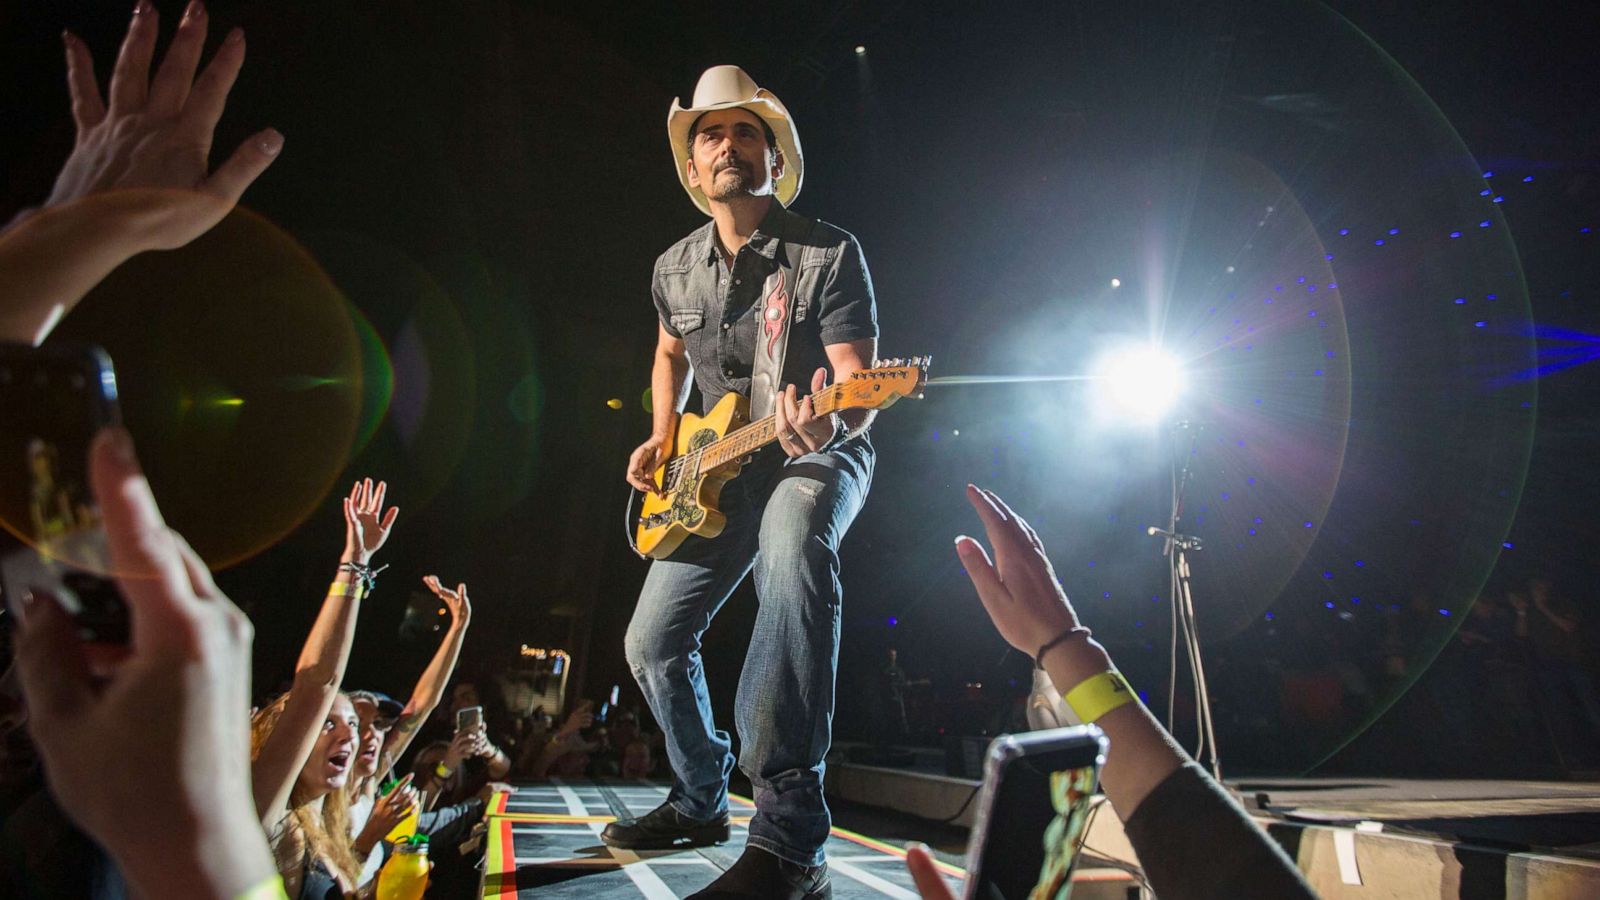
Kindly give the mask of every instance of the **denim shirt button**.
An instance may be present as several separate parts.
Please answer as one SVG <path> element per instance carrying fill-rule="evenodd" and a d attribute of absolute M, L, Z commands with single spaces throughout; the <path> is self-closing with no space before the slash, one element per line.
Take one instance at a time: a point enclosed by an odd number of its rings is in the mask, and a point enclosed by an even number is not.
<path fill-rule="evenodd" d="M 728 331 L 731 327 L 731 324 L 727 322 L 723 322 L 720 328 L 724 331 Z"/>

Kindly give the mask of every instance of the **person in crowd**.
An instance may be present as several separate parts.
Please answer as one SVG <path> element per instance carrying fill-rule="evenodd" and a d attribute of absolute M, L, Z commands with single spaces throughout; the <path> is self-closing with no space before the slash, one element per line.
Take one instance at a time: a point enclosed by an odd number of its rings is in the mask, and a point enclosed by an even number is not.
<path fill-rule="evenodd" d="M 646 779 L 651 777 L 654 769 L 653 755 L 649 742 L 642 737 L 634 737 L 623 747 L 620 776 L 625 779 Z"/>
<path fill-rule="evenodd" d="M 1288 857 L 1250 820 L 1242 808 L 1176 744 L 1120 676 L 1103 646 L 1083 627 L 1056 576 L 1037 533 L 996 495 L 968 484 L 967 495 L 984 525 L 994 557 L 973 537 L 957 537 L 956 551 L 992 621 L 1009 644 L 1034 658 L 1065 697 L 1095 696 L 1098 709 L 1077 711 L 1102 729 L 1111 741 L 1100 783 L 1121 820 L 1155 893 L 1166 900 L 1205 897 L 1311 898 L 1315 896 Z M 925 847 L 912 847 L 906 858 L 922 897 L 941 900 L 952 896 Z"/>
<path fill-rule="evenodd" d="M 1578 605 L 1555 593 L 1549 578 L 1535 577 L 1529 581 L 1525 592 L 1514 592 L 1511 597 L 1515 616 L 1515 634 L 1526 641 L 1538 687 L 1537 696 L 1541 698 L 1564 769 L 1594 766 L 1597 761 L 1595 747 L 1600 738 L 1600 698 L 1583 660 L 1584 642 Z"/>
<path fill-rule="evenodd" d="M 489 738 L 487 725 L 481 721 L 474 728 L 456 730 L 448 742 L 438 740 L 419 751 L 412 763 L 414 782 L 425 795 L 427 807 L 447 806 L 462 802 L 478 794 L 487 784 L 507 778 L 513 764 L 509 756 Z M 476 692 L 457 691 L 457 703 L 461 709 L 481 704 L 464 702 L 477 698 Z"/>
<path fill-rule="evenodd" d="M 383 509 L 387 484 L 366 479 L 357 483 L 345 501 L 346 539 L 339 567 L 299 658 L 291 690 L 258 713 L 252 723 L 252 777 L 256 810 L 269 834 L 279 868 L 292 897 L 341 897 L 355 888 L 362 868 L 353 850 L 348 821 L 348 796 L 345 789 L 356 754 L 359 724 L 350 698 L 339 691 L 353 638 L 362 597 L 376 584 L 371 558 L 387 541 L 399 509 Z"/>
<path fill-rule="evenodd" d="M 129 612 L 131 636 L 124 653 L 109 656 L 82 640 L 72 618 L 56 599 L 44 593 L 17 598 L 16 666 L 26 701 L 30 730 L 62 810 L 109 854 L 131 893 L 145 897 L 249 898 L 265 900 L 285 894 L 253 807 L 246 740 L 253 630 L 248 620 L 216 586 L 209 571 L 185 541 L 165 524 L 125 431 L 110 428 L 95 438 L 88 465 L 117 579 Z"/>
<path fill-rule="evenodd" d="M 444 603 L 452 619 L 435 653 L 404 706 L 380 693 L 363 690 L 350 693 L 359 723 L 358 746 L 352 776 L 347 789 L 350 800 L 350 827 L 357 856 L 364 862 L 360 884 L 372 880 L 384 856 L 376 852 L 379 841 L 416 808 L 417 792 L 409 786 L 378 798 L 379 780 L 392 771 L 415 737 L 421 724 L 429 718 L 442 699 L 445 686 L 453 674 L 470 620 L 471 608 L 465 583 L 452 590 L 443 586 L 435 575 L 423 578 L 424 585 Z"/>
<path fill-rule="evenodd" d="M 583 737 L 583 731 L 592 726 L 594 718 L 592 701 L 585 700 L 578 703 L 556 731 L 540 743 L 527 745 L 518 762 L 518 770 L 523 776 L 542 780 L 552 774 L 558 760 L 573 754 L 586 754 L 594 748 Z"/>
<path fill-rule="evenodd" d="M 49 196 L 39 208 L 23 210 L 0 233 L 0 340 L 38 344 L 89 290 L 123 262 L 143 251 L 183 247 L 221 221 L 234 207 L 244 191 L 278 156 L 285 140 L 277 130 L 265 129 L 246 139 L 224 163 L 212 171 L 209 160 L 213 134 L 246 55 L 243 31 L 232 29 L 203 71 L 195 77 L 209 26 L 208 12 L 198 0 L 189 4 L 155 76 L 149 74 L 158 31 L 158 15 L 148 0 L 139 0 L 105 93 L 101 94 L 88 45 L 70 32 L 64 33 L 68 84 L 76 133 L 75 144 Z"/>
<path fill-rule="evenodd" d="M 91 453 L 91 471 L 135 631 L 128 653 L 112 661 L 78 639 L 66 614 L 48 602 L 18 597 L 19 603 L 38 607 L 31 634 L 16 633 L 18 660 L 0 683 L 7 759 L 29 770 L 10 798 L 2 890 L 20 896 L 163 896 L 270 897 L 271 865 L 258 824 L 240 827 L 249 816 L 244 717 L 248 707 L 251 628 L 182 539 L 167 531 L 124 432 L 111 430 L 98 439 Z M 214 131 L 245 57 L 244 33 L 235 28 L 196 78 L 210 22 L 200 3 L 188 7 L 158 68 L 150 74 L 160 22 L 151 3 L 137 3 L 106 93 L 99 87 L 89 46 L 69 31 L 63 35 L 75 144 L 44 203 L 16 214 L 0 231 L 0 340 L 38 344 L 105 275 L 139 252 L 182 247 L 219 223 L 282 149 L 283 135 L 269 128 L 250 137 L 215 171 L 209 163 Z M 46 758 L 53 788 L 44 791 L 35 755 Z"/>

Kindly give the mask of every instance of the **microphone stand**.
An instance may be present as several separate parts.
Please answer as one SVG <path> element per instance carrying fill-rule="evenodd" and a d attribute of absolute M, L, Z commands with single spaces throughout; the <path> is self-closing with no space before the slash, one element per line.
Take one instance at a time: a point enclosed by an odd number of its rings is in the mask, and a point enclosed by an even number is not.
<path fill-rule="evenodd" d="M 1201 427 L 1198 423 L 1180 422 L 1174 427 L 1191 432 L 1191 442 L 1180 474 L 1174 459 L 1172 509 L 1168 529 L 1148 528 L 1148 534 L 1163 537 L 1163 553 L 1169 560 L 1169 582 L 1173 611 L 1173 621 L 1169 679 L 1167 723 L 1170 732 L 1173 727 L 1176 686 L 1177 651 L 1180 635 L 1187 655 L 1194 684 L 1198 732 L 1195 756 L 1198 762 L 1208 752 L 1211 772 L 1218 783 L 1223 784 L 1209 692 L 1204 671 L 1195 613 L 1188 553 L 1201 551 L 1204 547 L 1200 538 L 1180 531 L 1184 502 L 1198 448 Z"/>

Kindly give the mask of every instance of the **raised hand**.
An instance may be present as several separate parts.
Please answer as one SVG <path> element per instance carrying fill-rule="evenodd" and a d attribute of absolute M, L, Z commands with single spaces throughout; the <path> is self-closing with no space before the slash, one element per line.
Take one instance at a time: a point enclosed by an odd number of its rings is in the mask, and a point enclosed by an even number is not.
<path fill-rule="evenodd" d="M 466 585 L 461 582 L 454 591 L 444 587 L 436 576 L 430 575 L 423 578 L 424 585 L 441 600 L 449 610 L 455 623 L 465 625 L 470 618 L 471 608 Z"/>
<path fill-rule="evenodd" d="M 446 769 L 453 771 L 458 768 L 465 760 L 479 755 L 483 745 L 487 742 L 485 727 L 481 725 L 476 728 L 457 732 L 454 736 L 444 755 L 442 762 Z"/>
<path fill-rule="evenodd" d="M 214 132 L 246 54 L 243 32 L 232 29 L 197 79 L 196 75 L 210 22 L 204 4 L 195 0 L 186 9 L 175 36 L 153 78 L 149 75 L 158 31 L 158 14 L 148 0 L 139 1 L 111 76 L 108 97 L 101 97 L 89 48 L 71 32 L 63 33 L 76 141 L 44 207 L 59 206 L 101 192 L 143 189 L 149 204 L 168 214 L 151 225 L 159 231 L 159 246 L 179 247 L 210 229 L 233 208 L 246 188 L 274 161 L 282 147 L 283 135 L 269 128 L 246 139 L 225 162 L 212 171 L 209 160 Z"/>
<path fill-rule="evenodd" d="M 53 597 L 19 597 L 24 610 L 16 638 L 17 664 L 30 717 L 28 726 L 46 765 L 51 788 L 65 811 L 115 858 L 136 893 L 145 896 L 240 896 L 274 870 L 251 800 L 247 712 L 249 706 L 252 629 L 248 620 L 215 585 L 208 570 L 184 541 L 166 527 L 125 432 L 111 429 L 97 437 L 90 451 L 90 478 L 100 503 L 112 565 L 130 617 L 131 637 L 125 652 L 113 663 L 94 664 L 73 620 Z"/>
<path fill-rule="evenodd" d="M 555 737 L 564 739 L 576 734 L 592 725 L 594 718 L 592 710 L 593 706 L 592 701 L 584 699 L 573 710 L 557 731 Z"/>
<path fill-rule="evenodd" d="M 981 518 L 994 553 L 993 562 L 978 541 L 966 535 L 956 538 L 956 550 L 987 611 L 1004 638 L 1017 649 L 1033 656 L 1047 643 L 1079 623 L 1035 531 L 994 493 L 967 485 L 967 497 Z"/>
<path fill-rule="evenodd" d="M 346 522 L 346 546 L 341 561 L 365 565 L 369 563 L 372 556 L 387 541 L 398 512 L 398 507 L 391 507 L 385 513 L 383 506 L 387 483 L 380 481 L 375 486 L 371 478 L 356 483 L 343 505 Z"/>

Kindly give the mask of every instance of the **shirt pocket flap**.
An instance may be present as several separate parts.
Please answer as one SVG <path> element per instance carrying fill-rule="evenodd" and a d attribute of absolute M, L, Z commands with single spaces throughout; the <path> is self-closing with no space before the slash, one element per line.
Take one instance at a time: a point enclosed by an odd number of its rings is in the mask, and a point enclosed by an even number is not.
<path fill-rule="evenodd" d="M 675 310 L 670 313 L 669 323 L 678 333 L 685 334 L 697 330 L 704 325 L 704 314 L 702 310 L 694 310 Z"/>

